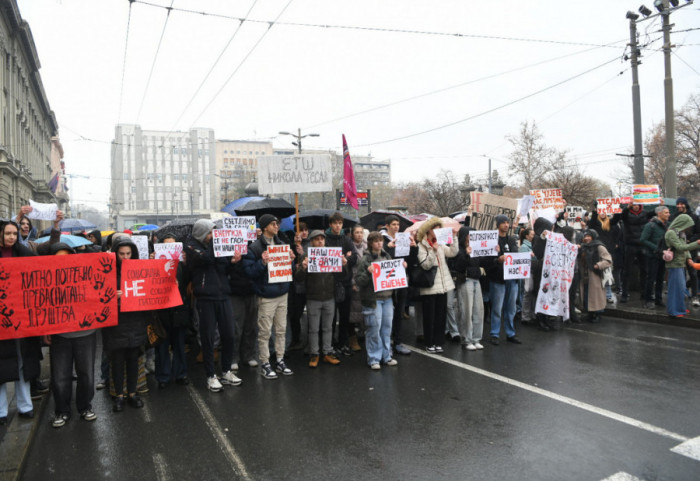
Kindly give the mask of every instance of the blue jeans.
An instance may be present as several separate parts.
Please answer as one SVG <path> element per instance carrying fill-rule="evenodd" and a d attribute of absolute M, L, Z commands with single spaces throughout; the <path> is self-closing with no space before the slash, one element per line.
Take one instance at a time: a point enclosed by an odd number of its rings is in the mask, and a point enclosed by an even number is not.
<path fill-rule="evenodd" d="M 93 408 L 91 404 L 95 391 L 94 372 L 97 332 L 85 336 L 70 338 L 59 335 L 51 336 L 50 358 L 51 362 L 51 388 L 54 400 L 56 414 L 66 414 L 70 416 L 71 410 L 71 402 L 73 387 L 72 376 L 74 363 L 77 376 L 76 393 L 76 406 L 79 413 Z"/>
<path fill-rule="evenodd" d="M 667 313 L 672 316 L 682 315 L 686 314 L 685 298 L 686 294 L 685 269 L 684 266 L 679 268 L 669 268 L 668 270 Z"/>
<path fill-rule="evenodd" d="M 33 404 L 31 399 L 30 386 L 30 382 L 24 380 L 23 373 L 23 361 L 21 356 L 21 352 L 19 340 L 15 340 L 18 359 L 19 380 L 15 382 L 15 389 L 17 408 L 20 413 L 25 413 L 33 410 Z M 9 403 L 7 397 L 7 393 L 6 384 L 0 384 L 0 417 L 6 417 L 8 413 Z"/>
<path fill-rule="evenodd" d="M 499 337 L 501 325 L 501 318 L 502 316 L 505 326 L 506 337 L 512 337 L 516 335 L 514 324 L 514 318 L 516 310 L 516 301 L 518 293 L 518 285 L 517 280 L 506 280 L 504 284 L 490 282 L 491 314 L 491 328 L 490 337 Z"/>
<path fill-rule="evenodd" d="M 363 313 L 365 320 L 366 329 L 365 334 L 365 341 L 368 359 L 368 364 L 371 365 L 381 362 L 386 362 L 392 358 L 392 353 L 390 344 L 392 327 L 393 311 L 393 302 L 391 298 L 386 299 L 377 299 L 375 308 L 368 308 L 363 306 Z"/>

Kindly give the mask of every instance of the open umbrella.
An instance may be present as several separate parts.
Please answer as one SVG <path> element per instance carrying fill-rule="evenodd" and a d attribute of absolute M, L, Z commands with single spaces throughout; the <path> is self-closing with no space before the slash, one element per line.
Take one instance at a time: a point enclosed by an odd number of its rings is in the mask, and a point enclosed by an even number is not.
<path fill-rule="evenodd" d="M 230 203 L 221 210 L 235 216 L 254 216 L 257 218 L 265 214 L 271 214 L 278 218 L 283 218 L 295 214 L 295 207 L 283 199 L 278 198 L 258 197 L 244 197 Z"/>
<path fill-rule="evenodd" d="M 59 229 L 62 231 L 66 231 L 71 232 L 78 231 L 91 230 L 96 228 L 96 225 L 84 219 L 65 219 L 59 223 Z"/>
<path fill-rule="evenodd" d="M 413 224 L 413 221 L 404 215 L 394 211 L 386 210 L 377 210 L 365 215 L 360 218 L 361 225 L 370 231 L 375 230 L 378 224 L 384 224 L 387 216 L 392 215 L 398 217 L 400 225 L 399 231 L 404 231 Z"/>
<path fill-rule="evenodd" d="M 184 218 L 180 218 L 170 221 L 153 232 L 154 236 L 161 240 L 167 235 L 173 235 L 178 242 L 184 242 L 191 233 L 193 225 L 199 219 L 196 217 L 188 217 Z"/>
<path fill-rule="evenodd" d="M 68 245 L 73 248 L 79 247 L 85 245 L 90 245 L 93 243 L 84 237 L 71 235 L 61 235 L 59 241 Z M 36 243 L 42 243 L 46 242 L 50 240 L 50 236 L 44 236 L 36 240 Z"/>
<path fill-rule="evenodd" d="M 280 231 L 295 231 L 296 227 L 295 226 L 295 220 L 296 216 L 295 215 L 291 215 L 291 216 L 281 219 L 280 227 Z"/>
<path fill-rule="evenodd" d="M 462 227 L 461 223 L 449 217 L 441 217 L 440 219 L 442 223 L 442 227 L 445 228 L 449 227 L 451 228 L 458 227 Z M 406 231 L 409 232 L 417 231 L 423 224 L 427 219 L 426 220 L 418 221 L 408 228 Z"/>
<path fill-rule="evenodd" d="M 338 211 L 330 209 L 314 209 L 312 210 L 306 211 L 299 214 L 299 220 L 306 223 L 310 230 L 317 229 L 325 229 L 329 227 L 329 217 Z M 350 228 L 359 223 L 359 219 L 343 215 L 344 219 L 343 224 L 343 228 L 346 229 Z"/>
<path fill-rule="evenodd" d="M 159 226 L 152 224 L 145 224 L 138 228 L 138 231 L 149 231 L 156 230 L 160 227 Z"/>

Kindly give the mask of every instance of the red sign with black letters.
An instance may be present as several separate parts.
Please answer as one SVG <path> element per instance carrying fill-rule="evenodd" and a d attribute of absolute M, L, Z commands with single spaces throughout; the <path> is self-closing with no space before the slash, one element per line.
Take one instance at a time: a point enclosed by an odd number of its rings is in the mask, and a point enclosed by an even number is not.
<path fill-rule="evenodd" d="M 120 311 L 124 312 L 163 309 L 178 306 L 183 304 L 177 284 L 177 260 L 156 259 L 152 260 L 122 260 L 121 275 L 121 284 Z"/>
<path fill-rule="evenodd" d="M 0 258 L 0 340 L 64 333 L 117 325 L 117 301 L 116 260 L 113 253 L 93 253 L 59 256 L 46 256 L 11 258 Z"/>

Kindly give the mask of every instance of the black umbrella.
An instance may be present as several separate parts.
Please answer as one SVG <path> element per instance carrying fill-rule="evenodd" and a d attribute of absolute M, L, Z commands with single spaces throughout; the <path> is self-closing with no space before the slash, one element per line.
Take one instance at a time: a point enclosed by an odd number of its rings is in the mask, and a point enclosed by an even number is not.
<path fill-rule="evenodd" d="M 329 217 L 338 211 L 330 209 L 314 209 L 299 213 L 299 220 L 306 223 L 310 230 L 317 229 L 325 229 L 329 227 Z M 343 214 L 344 221 L 343 222 L 343 228 L 346 229 L 350 228 L 359 223 L 359 219 L 347 216 Z"/>
<path fill-rule="evenodd" d="M 256 197 L 248 197 L 250 198 L 239 199 L 225 206 L 222 211 L 232 215 L 243 216 L 254 216 L 257 218 L 265 214 L 271 214 L 280 219 L 291 215 L 295 213 L 295 207 L 285 200 L 278 198 Z"/>
<path fill-rule="evenodd" d="M 363 227 L 371 231 L 376 230 L 377 224 L 384 224 L 387 216 L 392 215 L 398 217 L 400 225 L 399 231 L 403 231 L 415 223 L 405 216 L 397 212 L 386 210 L 376 210 L 360 218 L 360 222 Z"/>
<path fill-rule="evenodd" d="M 200 218 L 194 217 L 186 217 L 184 218 L 180 218 L 170 221 L 155 231 L 152 231 L 154 236 L 158 238 L 159 241 L 163 239 L 166 235 L 173 235 L 178 242 L 184 242 L 191 233 L 194 223 Z"/>

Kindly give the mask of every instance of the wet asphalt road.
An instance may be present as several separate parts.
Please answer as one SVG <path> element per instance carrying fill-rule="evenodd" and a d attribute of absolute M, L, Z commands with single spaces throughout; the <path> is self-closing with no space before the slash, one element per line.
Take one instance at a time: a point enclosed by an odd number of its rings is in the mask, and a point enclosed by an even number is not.
<path fill-rule="evenodd" d="M 98 391 L 94 405 L 99 420 L 88 424 L 75 415 L 63 429 L 52 429 L 49 424 L 53 406 L 50 402 L 31 449 L 23 480 L 115 479 L 184 480 L 380 479 L 385 480 L 465 479 L 482 480 L 602 480 L 622 472 L 643 480 L 700 480 L 700 461 L 670 451 L 684 440 L 700 437 L 700 330 L 605 318 L 602 324 L 582 324 L 547 334 L 531 328 L 518 328 L 524 345 L 505 344 L 478 352 L 466 352 L 450 343 L 443 357 L 414 352 L 410 357 L 399 357 L 399 365 L 374 372 L 367 368 L 363 354 L 344 359 L 340 366 L 321 365 L 312 371 L 301 353 L 293 353 L 289 363 L 296 374 L 274 381 L 264 380 L 255 369 L 241 368 L 242 385 L 217 394 L 206 391 L 202 365 L 190 364 L 191 385 L 158 390 L 151 378 L 145 409 L 113 414 L 107 393 Z"/>

